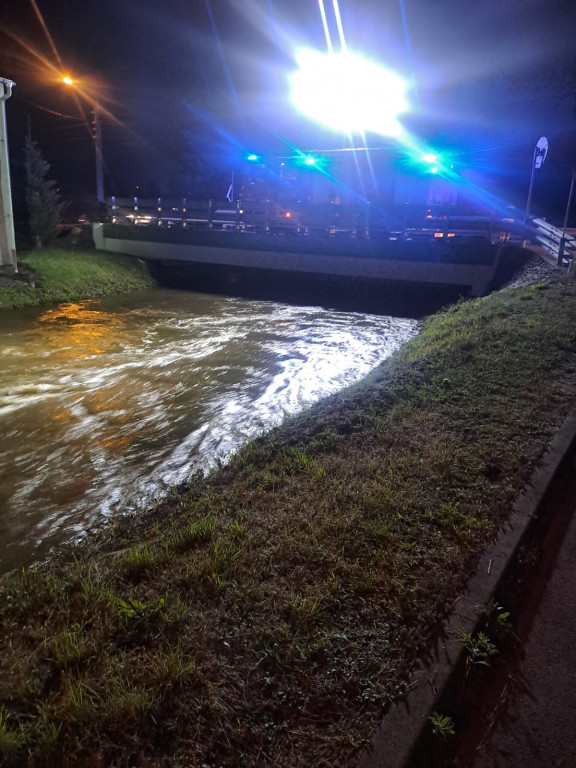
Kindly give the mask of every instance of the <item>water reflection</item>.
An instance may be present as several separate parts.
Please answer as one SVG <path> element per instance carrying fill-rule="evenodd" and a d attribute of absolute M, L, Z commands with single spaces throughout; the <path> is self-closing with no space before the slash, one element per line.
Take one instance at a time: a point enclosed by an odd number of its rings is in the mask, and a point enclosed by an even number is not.
<path fill-rule="evenodd" d="M 242 443 L 327 394 L 359 379 L 417 331 L 417 321 L 163 290 L 60 306 L 40 313 L 11 313 L 2 318 L 0 333 L 0 421 L 3 437 L 0 446 L 0 571 L 44 555 L 49 546 L 86 529 L 100 516 L 144 504 L 171 484 L 183 481 L 191 471 L 207 468 L 226 457 Z"/>
<path fill-rule="evenodd" d="M 85 301 L 87 302 L 63 304 L 45 311 L 38 318 L 35 325 L 42 327 L 47 348 L 61 357 L 68 357 L 75 360 L 107 353 L 116 343 L 116 337 L 125 323 L 119 313 L 105 312 L 98 308 L 98 301 Z"/>

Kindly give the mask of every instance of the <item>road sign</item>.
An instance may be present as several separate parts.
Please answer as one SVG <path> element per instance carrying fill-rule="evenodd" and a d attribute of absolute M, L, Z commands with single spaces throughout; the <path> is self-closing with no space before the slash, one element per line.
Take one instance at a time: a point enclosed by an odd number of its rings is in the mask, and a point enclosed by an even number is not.
<path fill-rule="evenodd" d="M 535 170 L 541 168 L 545 160 L 548 150 L 548 139 L 543 135 L 538 141 L 534 149 L 533 158 L 527 204 L 524 219 L 524 224 L 526 224 L 530 215 L 533 185 L 534 181 Z"/>
<path fill-rule="evenodd" d="M 534 167 L 537 169 L 541 168 L 546 158 L 548 150 L 548 141 L 546 137 L 542 136 L 538 141 L 535 148 L 534 155 Z"/>

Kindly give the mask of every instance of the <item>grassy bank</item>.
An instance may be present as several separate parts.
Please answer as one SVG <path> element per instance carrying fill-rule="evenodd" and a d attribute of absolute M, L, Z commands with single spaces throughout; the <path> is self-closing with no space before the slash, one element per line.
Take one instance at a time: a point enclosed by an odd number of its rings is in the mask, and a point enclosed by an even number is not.
<path fill-rule="evenodd" d="M 16 764 L 141 764 L 164 755 L 185 766 L 352 766 L 368 741 L 386 702 L 400 694 L 406 673 L 422 651 L 433 624 L 450 605 L 536 465 L 546 445 L 574 403 L 576 387 L 576 285 L 571 280 L 506 291 L 455 306 L 428 319 L 421 334 L 364 380 L 244 448 L 227 466 L 205 478 L 196 477 L 142 517 L 122 520 L 51 564 L 6 579 L 0 592 L 0 753 Z"/>
<path fill-rule="evenodd" d="M 127 292 L 152 285 L 152 281 L 143 265 L 133 258 L 94 251 L 77 251 L 53 248 L 23 254 L 19 259 L 20 280 L 0 282 L 0 310 L 3 309 L 100 297 L 104 295 Z"/>

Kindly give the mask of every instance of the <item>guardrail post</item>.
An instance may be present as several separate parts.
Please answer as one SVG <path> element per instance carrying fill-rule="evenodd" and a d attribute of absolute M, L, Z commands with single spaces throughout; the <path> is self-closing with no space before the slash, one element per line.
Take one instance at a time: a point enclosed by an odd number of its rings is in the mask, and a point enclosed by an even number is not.
<path fill-rule="evenodd" d="M 138 213 L 138 198 L 136 195 L 133 200 L 134 200 L 134 204 L 133 208 L 134 212 L 133 222 L 134 226 L 136 224 L 136 220 Z"/>
<path fill-rule="evenodd" d="M 270 220 L 269 219 L 269 205 L 267 199 L 264 206 L 264 230 L 266 234 L 270 234 L 271 230 Z"/>
<path fill-rule="evenodd" d="M 235 229 L 236 231 L 240 231 L 241 227 L 241 213 L 242 213 L 240 200 L 237 200 L 235 206 Z"/>
<path fill-rule="evenodd" d="M 563 262 L 565 242 L 565 237 L 564 233 L 560 239 L 560 240 L 557 258 L 557 266 L 561 266 Z"/>
<path fill-rule="evenodd" d="M 162 198 L 158 196 L 157 201 L 157 225 L 161 227 L 163 223 L 161 213 L 162 215 Z"/>
<path fill-rule="evenodd" d="M 330 215 L 329 236 L 334 237 L 336 233 L 336 221 L 337 215 L 333 206 L 333 203 L 331 203 L 330 208 Z"/>
<path fill-rule="evenodd" d="M 187 214 L 187 203 L 186 198 L 182 198 L 181 213 L 181 221 L 183 228 L 187 228 L 186 212 Z"/>
<path fill-rule="evenodd" d="M 209 229 L 213 228 L 214 206 L 214 201 L 212 198 L 209 200 L 208 209 L 208 216 L 207 225 Z"/>

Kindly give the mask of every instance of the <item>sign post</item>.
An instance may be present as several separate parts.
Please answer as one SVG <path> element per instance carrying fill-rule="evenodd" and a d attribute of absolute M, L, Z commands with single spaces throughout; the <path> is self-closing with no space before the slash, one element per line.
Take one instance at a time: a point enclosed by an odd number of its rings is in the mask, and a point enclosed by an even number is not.
<path fill-rule="evenodd" d="M 576 170 L 572 170 L 572 175 L 570 188 L 564 221 L 562 236 L 560 242 L 557 260 L 558 266 L 562 265 L 564 253 L 564 249 L 569 218 L 569 215 L 572 202 L 576 177 Z"/>

